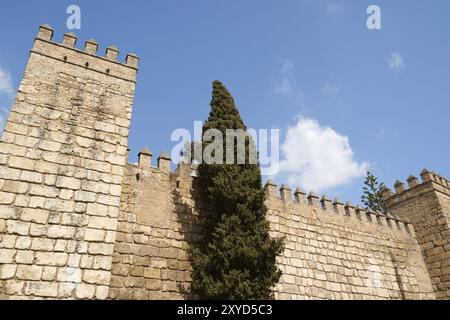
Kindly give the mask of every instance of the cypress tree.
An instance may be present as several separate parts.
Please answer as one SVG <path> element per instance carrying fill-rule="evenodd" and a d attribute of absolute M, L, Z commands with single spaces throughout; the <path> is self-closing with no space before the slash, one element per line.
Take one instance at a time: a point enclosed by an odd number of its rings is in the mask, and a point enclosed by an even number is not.
<path fill-rule="evenodd" d="M 279 280 L 281 272 L 276 265 L 276 257 L 283 251 L 283 241 L 279 239 L 272 239 L 269 234 L 269 224 L 266 219 L 267 209 L 264 203 L 265 197 L 262 185 L 259 164 L 252 164 L 248 162 L 250 151 L 257 151 L 251 137 L 246 142 L 245 152 L 246 156 L 245 164 L 226 164 L 226 151 L 223 152 L 223 164 L 200 164 L 198 184 L 201 199 L 213 206 L 211 212 L 206 216 L 203 226 L 204 241 L 192 251 L 193 267 L 193 291 L 200 299 L 223 299 L 227 300 L 244 299 L 259 300 L 273 298 L 273 288 Z M 226 150 L 226 129 L 238 129 L 247 130 L 231 95 L 221 82 L 214 80 L 210 115 L 203 127 L 203 134 L 209 129 L 218 129 L 223 135 L 223 150 Z M 212 142 L 202 141 L 203 150 Z M 235 159 L 237 159 L 237 151 L 235 147 Z"/>

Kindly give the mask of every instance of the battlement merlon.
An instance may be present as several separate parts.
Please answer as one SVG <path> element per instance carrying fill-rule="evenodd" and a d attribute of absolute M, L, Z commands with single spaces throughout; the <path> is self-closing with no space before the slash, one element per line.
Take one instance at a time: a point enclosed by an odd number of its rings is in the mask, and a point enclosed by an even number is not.
<path fill-rule="evenodd" d="M 332 200 L 324 194 L 321 198 L 316 193 L 311 192 L 307 195 L 301 188 L 297 188 L 294 193 L 294 200 L 292 197 L 292 191 L 290 187 L 284 184 L 277 191 L 277 185 L 273 180 L 268 180 L 264 187 L 266 196 L 270 203 L 278 203 L 282 208 L 291 205 L 298 205 L 309 208 L 325 215 L 337 217 L 346 217 L 353 221 L 358 221 L 364 224 L 369 224 L 374 225 L 386 230 L 389 230 L 415 238 L 414 229 L 411 222 L 407 219 L 403 219 L 389 214 L 385 215 L 367 208 L 356 207 L 348 202 L 344 204 L 338 197 Z M 291 211 L 300 210 L 298 207 Z"/>
<path fill-rule="evenodd" d="M 66 63 L 75 65 L 110 76 L 116 77 L 127 81 L 136 82 L 136 78 L 138 70 L 138 65 L 139 59 L 137 55 L 133 54 L 128 54 L 124 63 L 117 60 L 120 51 L 114 46 L 109 46 L 106 50 L 105 56 L 96 55 L 99 45 L 95 40 L 91 39 L 86 41 L 84 50 L 80 50 L 75 47 L 78 39 L 76 35 L 72 33 L 66 33 L 63 38 L 62 43 L 53 42 L 53 36 L 54 32 L 50 25 L 41 25 L 33 48 L 30 53 L 41 55 Z"/>
<path fill-rule="evenodd" d="M 409 176 L 407 180 L 408 188 L 405 188 L 405 184 L 398 179 L 394 186 L 396 192 L 394 192 L 386 187 L 382 190 L 382 193 L 387 209 L 391 208 L 396 205 L 417 196 L 430 192 L 435 191 L 447 196 L 450 196 L 450 182 L 445 178 L 434 172 L 424 169 L 420 174 L 422 181 L 421 183 L 418 178 L 414 176 Z"/>

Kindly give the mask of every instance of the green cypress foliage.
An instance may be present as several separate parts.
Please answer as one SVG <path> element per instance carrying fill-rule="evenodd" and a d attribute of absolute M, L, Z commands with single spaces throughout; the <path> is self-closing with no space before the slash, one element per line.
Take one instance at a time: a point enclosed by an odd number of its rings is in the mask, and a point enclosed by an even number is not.
<path fill-rule="evenodd" d="M 192 250 L 193 266 L 193 292 L 201 299 L 223 299 L 227 300 L 244 299 L 259 300 L 273 298 L 273 288 L 279 280 L 281 272 L 276 265 L 276 257 L 283 251 L 283 239 L 272 239 L 269 234 L 269 224 L 266 219 L 267 209 L 264 203 L 265 196 L 261 180 L 261 172 L 258 164 L 250 164 L 248 160 L 250 151 L 256 152 L 256 148 L 251 138 L 247 140 L 245 149 L 246 157 L 245 164 L 226 164 L 226 129 L 247 129 L 236 107 L 232 96 L 221 82 L 214 80 L 210 115 L 203 128 L 204 133 L 209 129 L 216 129 L 223 133 L 223 164 L 201 164 L 198 169 L 199 175 L 198 184 L 201 198 L 212 206 L 212 210 L 206 218 L 203 226 L 204 242 Z M 212 142 L 202 142 L 203 151 Z M 237 149 L 235 148 L 235 159 L 237 159 Z"/>

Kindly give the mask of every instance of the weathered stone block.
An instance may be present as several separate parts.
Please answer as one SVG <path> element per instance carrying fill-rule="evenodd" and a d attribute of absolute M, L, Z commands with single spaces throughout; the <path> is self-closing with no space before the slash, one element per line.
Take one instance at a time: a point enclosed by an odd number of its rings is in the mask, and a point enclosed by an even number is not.
<path fill-rule="evenodd" d="M 81 184 L 80 180 L 68 177 L 58 177 L 56 181 L 56 186 L 60 188 L 62 188 L 74 190 L 78 190 L 81 188 Z"/>
<path fill-rule="evenodd" d="M 88 247 L 88 251 L 90 254 L 99 255 L 103 255 L 108 256 L 112 255 L 114 249 L 114 245 L 112 244 L 94 243 L 90 243 Z"/>
<path fill-rule="evenodd" d="M 41 173 L 29 171 L 22 171 L 20 178 L 23 181 L 35 183 L 42 183 L 43 181 L 43 176 Z"/>
<path fill-rule="evenodd" d="M 75 231 L 75 227 L 56 225 L 52 225 L 48 227 L 47 235 L 49 238 L 53 238 L 72 239 L 74 235 Z"/>
<path fill-rule="evenodd" d="M 3 185 L 2 190 L 2 191 L 13 194 L 22 194 L 27 192 L 29 185 L 28 183 L 17 181 L 10 180 L 6 180 Z"/>
<path fill-rule="evenodd" d="M 3 205 L 9 205 L 13 203 L 14 202 L 15 194 L 13 193 L 4 192 L 0 192 L 0 204 Z"/>
<path fill-rule="evenodd" d="M 81 283 L 81 277 L 82 273 L 81 269 L 77 268 L 74 268 L 67 267 L 63 268 L 59 268 L 57 275 L 57 280 L 63 282 Z"/>
<path fill-rule="evenodd" d="M 33 171 L 35 166 L 35 161 L 33 161 L 33 160 L 21 157 L 11 156 L 9 159 L 8 163 L 10 167 L 19 169 L 24 170 Z"/>
<path fill-rule="evenodd" d="M 98 269 L 107 270 L 111 270 L 112 264 L 112 257 L 110 256 L 95 256 L 92 268 L 96 270 Z"/>
<path fill-rule="evenodd" d="M 107 286 L 97 286 L 95 294 L 95 298 L 100 300 L 104 300 L 108 298 L 109 291 L 109 287 Z"/>
<path fill-rule="evenodd" d="M 3 264 L 1 265 L 0 266 L 0 279 L 4 280 L 5 279 L 11 279 L 13 278 L 15 274 L 17 269 L 17 265 L 15 264 Z"/>
<path fill-rule="evenodd" d="M 105 239 L 106 231 L 97 229 L 86 229 L 85 234 L 85 238 L 83 238 L 87 241 L 91 241 L 100 242 L 104 240 Z"/>
<path fill-rule="evenodd" d="M 37 265 L 50 266 L 56 266 L 61 267 L 66 265 L 68 257 L 68 253 L 50 252 L 36 252 L 35 262 Z"/>
<path fill-rule="evenodd" d="M 48 297 L 52 298 L 57 297 L 58 285 L 57 283 L 37 282 L 28 282 L 26 287 L 25 290 L 25 294 L 30 295 L 32 295 L 40 297 Z"/>
<path fill-rule="evenodd" d="M 88 227 L 93 228 L 108 230 L 114 230 L 114 232 L 117 228 L 117 219 L 106 217 L 102 217 L 92 216 L 89 218 L 89 222 Z"/>
<path fill-rule="evenodd" d="M 45 224 L 47 221 L 49 216 L 49 212 L 46 210 L 30 208 L 24 208 L 22 212 L 21 218 L 23 221 L 27 221 L 41 224 Z"/>
<path fill-rule="evenodd" d="M 154 279 L 161 279 L 161 270 L 159 269 L 150 268 L 146 268 L 144 271 L 144 276 L 145 278 Z"/>
<path fill-rule="evenodd" d="M 17 269 L 17 272 L 16 276 L 18 279 L 25 280 L 40 280 L 42 274 L 43 268 L 42 266 L 30 265 L 19 265 Z"/>
<path fill-rule="evenodd" d="M 25 281 L 15 280 L 7 280 L 6 283 L 6 294 L 11 295 L 9 296 L 16 295 L 21 295 L 23 289 L 25 284 Z"/>
<path fill-rule="evenodd" d="M 16 220 L 8 220 L 7 223 L 7 232 L 11 234 L 21 235 L 23 236 L 28 235 L 28 231 L 30 230 L 30 223 L 18 221 Z"/>
<path fill-rule="evenodd" d="M 83 275 L 83 281 L 90 284 L 107 285 L 109 285 L 110 277 L 110 272 L 106 271 L 96 270 L 84 270 Z"/>
<path fill-rule="evenodd" d="M 47 281 L 54 281 L 56 278 L 57 272 L 57 268 L 55 267 L 44 267 L 43 269 L 42 276 L 42 280 Z"/>
<path fill-rule="evenodd" d="M 99 204 L 97 203 L 88 203 L 86 212 L 88 215 L 101 216 L 107 216 L 108 214 L 108 206 Z"/>

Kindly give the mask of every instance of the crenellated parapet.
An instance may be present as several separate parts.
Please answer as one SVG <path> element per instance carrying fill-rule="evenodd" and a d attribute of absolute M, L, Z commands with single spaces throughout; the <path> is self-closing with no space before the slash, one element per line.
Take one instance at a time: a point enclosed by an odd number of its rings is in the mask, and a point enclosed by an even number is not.
<path fill-rule="evenodd" d="M 420 173 L 421 181 L 415 176 L 411 175 L 407 178 L 407 186 L 401 181 L 398 179 L 394 185 L 394 191 L 386 187 L 382 191 L 382 195 L 388 209 L 413 197 L 419 196 L 429 192 L 435 191 L 447 196 L 450 196 L 450 182 L 445 178 L 434 172 L 425 169 Z"/>
<path fill-rule="evenodd" d="M 355 206 L 350 202 L 343 202 L 339 198 L 331 199 L 326 195 L 319 196 L 314 192 L 307 193 L 300 188 L 298 188 L 293 192 L 289 186 L 284 184 L 279 188 L 274 181 L 268 180 L 264 187 L 269 208 L 270 209 L 272 205 L 277 204 L 284 209 L 280 211 L 287 212 L 289 207 L 294 207 L 293 211 L 301 211 L 302 207 L 307 210 L 314 210 L 320 214 L 338 217 L 344 217 L 351 222 L 356 222 L 367 225 L 376 226 L 386 230 L 400 233 L 414 238 L 414 229 L 407 217 L 403 219 L 391 214 L 385 215 L 367 208 L 363 208 L 359 206 Z M 173 175 L 179 180 L 188 177 L 195 179 L 197 175 L 197 166 L 195 165 L 180 163 L 174 172 L 171 172 L 171 159 L 167 152 L 163 152 L 158 158 L 156 166 L 152 166 L 153 153 L 146 147 L 138 153 L 138 162 L 133 166 L 145 173 L 150 171 L 159 174 Z M 411 180 L 411 185 L 415 182 Z"/>
<path fill-rule="evenodd" d="M 124 80 L 135 82 L 139 59 L 137 55 L 130 53 L 126 55 L 124 63 L 118 60 L 119 54 L 118 48 L 114 46 L 108 46 L 105 51 L 104 55 L 98 55 L 99 44 L 93 39 L 87 40 L 82 50 L 75 47 L 79 38 L 72 32 L 65 33 L 60 43 L 53 41 L 54 32 L 51 26 L 47 25 L 41 25 L 34 46 L 31 52 L 37 54 L 68 64 L 72 64 L 86 69 L 107 75 L 120 78 Z"/>
<path fill-rule="evenodd" d="M 147 148 L 149 147 L 144 147 L 138 154 L 138 162 L 137 164 L 138 168 L 145 170 L 156 169 L 164 173 L 170 174 L 171 170 L 171 158 L 167 152 L 165 151 L 158 157 L 157 162 L 157 166 L 155 167 L 152 166 L 152 160 L 153 156 L 152 152 Z"/>
<path fill-rule="evenodd" d="M 414 237 L 414 229 L 411 223 L 408 219 L 402 219 L 396 216 L 389 214 L 385 215 L 368 208 L 363 208 L 359 206 L 355 206 L 349 202 L 344 203 L 339 198 L 331 199 L 326 195 L 318 196 L 314 191 L 307 194 L 301 188 L 297 188 L 292 197 L 292 191 L 290 187 L 283 184 L 279 190 L 275 182 L 269 179 L 264 187 L 269 204 L 278 203 L 281 211 L 286 212 L 289 207 L 295 215 L 303 210 L 313 210 L 319 214 L 338 217 L 345 217 L 351 222 L 358 222 L 364 224 L 375 226 L 388 230 L 401 233 L 409 236 Z"/>
<path fill-rule="evenodd" d="M 283 274 L 276 288 L 276 297 L 280 299 L 302 299 L 306 297 L 318 297 L 322 299 L 351 298 L 364 299 L 376 296 L 384 298 L 405 299 L 429 298 L 434 297 L 413 225 L 408 218 L 389 213 L 385 215 L 367 208 L 324 195 L 320 195 L 297 188 L 292 195 L 292 189 L 284 184 L 280 187 L 271 179 L 265 184 L 266 204 L 268 211 L 267 218 L 270 224 L 271 236 L 285 239 L 285 250 L 278 258 L 278 263 Z M 379 281 L 375 286 L 372 280 L 375 275 Z"/>

